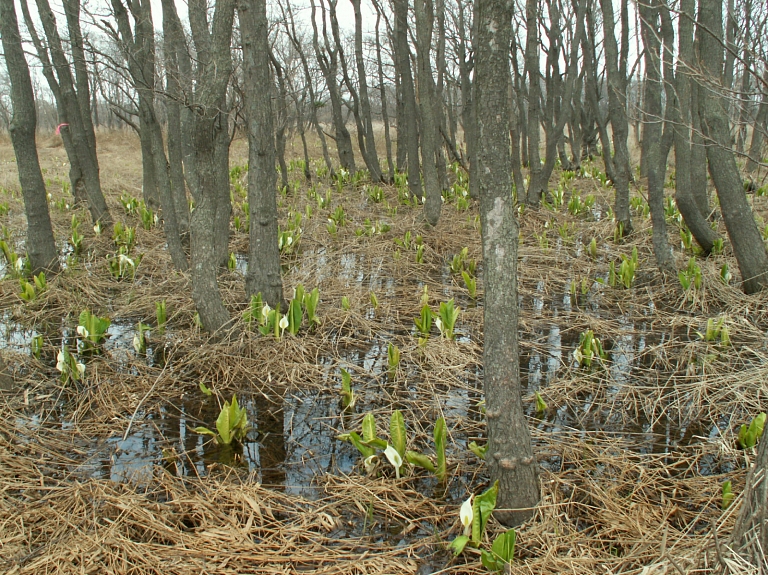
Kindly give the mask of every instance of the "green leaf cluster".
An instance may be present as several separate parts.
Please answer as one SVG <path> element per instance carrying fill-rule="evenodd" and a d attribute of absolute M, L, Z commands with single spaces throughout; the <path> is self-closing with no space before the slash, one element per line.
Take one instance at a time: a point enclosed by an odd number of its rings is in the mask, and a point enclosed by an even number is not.
<path fill-rule="evenodd" d="M 455 556 L 460 555 L 468 544 L 476 548 L 480 546 L 487 522 L 496 505 L 496 501 L 498 493 L 498 479 L 492 486 L 483 493 L 475 497 L 472 504 L 473 514 L 471 529 L 471 536 L 461 535 L 457 536 L 451 543 L 449 547 L 453 552 Z"/>
<path fill-rule="evenodd" d="M 234 394 L 231 402 L 225 401 L 216 422 L 216 432 L 202 426 L 193 430 L 198 433 L 212 436 L 218 445 L 230 445 L 234 443 L 241 443 L 246 436 L 249 429 L 246 408 L 240 406 Z"/>
<path fill-rule="evenodd" d="M 753 418 L 748 427 L 746 424 L 742 424 L 739 431 L 737 440 L 741 449 L 750 449 L 755 447 L 763 432 L 766 420 L 766 413 L 763 412 Z"/>

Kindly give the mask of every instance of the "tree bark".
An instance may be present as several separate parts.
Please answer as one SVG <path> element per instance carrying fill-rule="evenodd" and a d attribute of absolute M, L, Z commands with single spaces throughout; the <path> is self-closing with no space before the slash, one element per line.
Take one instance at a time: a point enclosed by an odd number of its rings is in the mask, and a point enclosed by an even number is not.
<path fill-rule="evenodd" d="M 768 549 L 768 479 L 765 475 L 768 471 L 768 439 L 764 436 L 758 447 L 755 463 L 748 473 L 744 498 L 730 541 L 729 548 L 750 564 L 757 568 L 755 572 L 764 575 L 768 572 L 768 562 L 765 557 Z"/>
<path fill-rule="evenodd" d="M 199 188 L 190 224 L 192 272 L 192 296 L 204 329 L 210 332 L 218 332 L 230 323 L 230 316 L 223 303 L 217 281 L 218 266 L 215 228 L 221 195 L 225 193 L 229 201 L 228 174 L 216 174 L 221 168 L 221 162 L 217 162 L 216 145 L 222 130 L 228 131 L 224 112 L 226 101 L 226 91 L 231 71 L 231 55 L 230 51 L 234 14 L 234 0 L 218 0 L 213 17 L 212 31 L 208 31 L 207 6 L 205 0 L 189 0 L 189 18 L 198 64 L 195 93 L 191 105 L 195 116 L 193 138 L 196 172 Z"/>
<path fill-rule="evenodd" d="M 328 40 L 326 22 L 326 15 L 323 0 L 321 0 L 321 11 L 325 52 L 320 48 L 315 3 L 311 3 L 311 18 L 313 30 L 313 44 L 318 64 L 325 79 L 330 100 L 337 150 L 341 166 L 351 174 L 355 173 L 357 169 L 355 163 L 354 154 L 351 137 L 346 125 L 342 107 L 342 100 L 336 76 L 338 71 L 338 49 L 332 47 Z"/>
<path fill-rule="evenodd" d="M 714 92 L 712 86 L 719 86 L 723 68 L 723 47 L 722 0 L 707 0 L 699 4 L 699 19 L 700 35 L 699 56 L 702 76 L 712 84 L 708 85 L 699 84 L 699 105 L 703 131 L 708 140 L 706 149 L 709 171 L 716 188 L 724 220 L 742 276 L 743 288 L 746 293 L 754 293 L 768 286 L 768 256 L 761 236 L 749 205 L 731 146 L 731 135 L 727 111 L 724 106 L 728 99 Z"/>
<path fill-rule="evenodd" d="M 600 0 L 602 8 L 604 33 L 604 42 L 609 102 L 609 114 L 612 130 L 614 152 L 613 165 L 613 184 L 615 191 L 615 201 L 614 212 L 617 224 L 620 228 L 623 236 L 632 233 L 632 225 L 629 207 L 629 154 L 627 146 L 628 126 L 626 111 L 626 94 L 627 86 L 625 44 L 628 40 L 628 26 L 626 14 L 626 4 L 622 5 L 621 19 L 622 33 L 622 48 L 620 56 L 615 34 L 615 24 L 612 0 Z M 605 158 L 607 150 L 602 150 Z"/>
<path fill-rule="evenodd" d="M 406 150 L 409 193 L 414 198 L 421 199 L 422 193 L 420 174 L 419 149 L 419 140 L 414 82 L 411 70 L 410 53 L 408 38 L 408 0 L 393 0 L 395 19 L 394 41 L 396 73 L 400 78 L 400 86 L 403 103 L 402 107 L 403 117 L 398 116 L 397 136 L 398 142 L 398 151 L 402 145 Z"/>
<path fill-rule="evenodd" d="M 529 173 L 529 185 L 526 191 L 518 190 L 518 201 L 524 201 L 534 208 L 539 206 L 542 195 L 546 192 L 546 183 L 542 181 L 542 169 L 540 155 L 541 86 L 539 51 L 539 13 L 540 7 L 539 0 L 526 0 L 526 33 L 525 66 L 529 83 L 528 94 L 528 105 L 527 142 Z"/>
<path fill-rule="evenodd" d="M 24 54 L 13 0 L 0 0 L 0 32 L 8 75 L 11 85 L 11 96 L 13 113 L 10 124 L 10 133 L 14 149 L 27 219 L 27 232 L 26 249 L 33 273 L 37 274 L 43 271 L 53 273 L 59 272 L 59 262 L 48 209 L 46 190 L 39 163 L 35 141 L 36 119 L 35 99 L 28 67 Z"/>
<path fill-rule="evenodd" d="M 362 127 L 364 139 L 364 150 L 361 148 L 367 166 L 369 170 L 372 181 L 383 181 L 383 179 L 376 148 L 366 72 L 363 56 L 363 38 L 361 4 L 361 0 L 351 0 L 353 5 L 355 22 L 354 45 L 355 59 L 357 74 L 360 111 L 361 118 L 358 124 L 358 131 Z M 350 88 L 350 92 L 354 97 L 355 91 Z M 336 20 L 335 11 L 332 17 Z M 338 27 L 334 34 L 337 37 Z"/>
<path fill-rule="evenodd" d="M 505 0 L 477 0 L 478 29 L 476 70 L 477 76 L 478 157 L 480 165 L 480 203 L 485 289 L 483 354 L 488 444 L 486 459 L 491 478 L 499 481 L 496 517 L 504 524 L 517 525 L 531 517 L 540 498 L 540 490 L 536 460 L 533 454 L 530 436 L 522 406 L 519 374 L 517 268 L 518 238 L 519 230 L 516 218 L 516 207 L 511 194 L 511 167 L 509 151 L 509 49 L 511 33 L 512 3 Z"/>
<path fill-rule="evenodd" d="M 658 0 L 651 0 L 639 5 L 642 36 L 644 47 L 645 70 L 643 104 L 643 133 L 642 152 L 645 162 L 648 187 L 649 204 L 652 219 L 653 247 L 656 263 L 660 271 L 671 275 L 675 272 L 674 260 L 668 239 L 664 207 L 664 183 L 668 153 L 662 150 L 662 121 L 661 46 L 659 39 L 662 35 L 659 23 L 660 19 Z M 673 46 L 669 45 L 664 47 L 671 51 Z"/>
<path fill-rule="evenodd" d="M 56 102 L 59 124 L 61 125 L 60 134 L 70 166 L 69 175 L 71 190 L 75 205 L 87 205 L 87 195 L 81 167 L 74 147 L 67 117 L 66 109 L 50 58 L 36 30 L 26 0 L 20 3 L 20 5 L 27 29 L 42 65 L 42 71 Z"/>
<path fill-rule="evenodd" d="M 134 26 L 132 31 L 127 9 L 120 0 L 112 0 L 112 6 L 118 27 L 119 36 L 115 32 L 115 39 L 118 40 L 127 62 L 132 81 L 139 97 L 139 111 L 141 122 L 142 142 L 147 139 L 148 146 L 142 145 L 142 153 L 148 152 L 150 156 L 150 166 L 162 209 L 163 225 L 169 252 L 175 267 L 181 271 L 186 271 L 189 265 L 181 241 L 177 219 L 177 207 L 174 201 L 171 187 L 170 168 L 166 155 L 160 124 L 157 118 L 154 103 L 155 70 L 154 27 L 150 5 L 147 0 L 133 0 L 130 5 Z M 143 190 L 147 198 L 147 190 Z"/>
<path fill-rule="evenodd" d="M 275 152 L 270 91 L 254 89 L 258 86 L 269 86 L 271 82 L 268 62 L 263 55 L 269 52 L 266 0 L 241 0 L 238 6 L 243 53 L 244 93 L 248 127 L 249 155 L 248 190 L 250 224 L 248 268 L 246 278 L 246 294 L 248 298 L 261 292 L 264 302 L 275 308 L 284 304 L 278 239 L 275 160 Z"/>
<path fill-rule="evenodd" d="M 380 30 L 381 11 L 377 3 L 374 4 L 377 15 L 375 30 L 375 39 L 377 63 L 377 70 L 379 85 L 379 91 L 381 103 L 381 111 L 384 128 L 386 152 L 388 169 L 388 183 L 394 183 L 395 169 L 392 154 L 392 148 L 386 90 L 384 80 L 384 76 L 381 51 Z"/>
<path fill-rule="evenodd" d="M 442 208 L 442 196 L 439 184 L 436 162 L 436 144 L 437 128 L 432 100 L 434 95 L 430 54 L 433 26 L 433 13 L 432 0 L 414 0 L 414 5 L 416 20 L 419 106 L 421 114 L 421 155 L 425 194 L 424 215 L 426 222 L 431 226 L 437 226 Z"/>
<path fill-rule="evenodd" d="M 718 235 L 709 225 L 706 218 L 707 214 L 702 211 L 693 194 L 692 137 L 692 125 L 691 104 L 692 88 L 689 70 L 692 65 L 694 53 L 693 42 L 693 19 L 695 0 L 681 0 L 680 7 L 681 14 L 678 20 L 678 62 L 675 78 L 676 98 L 670 104 L 676 107 L 674 116 L 675 174 L 675 199 L 679 210 L 688 228 L 705 254 L 710 252 Z M 703 197 L 706 199 L 706 189 Z M 667 9 L 665 5 L 662 9 Z"/>

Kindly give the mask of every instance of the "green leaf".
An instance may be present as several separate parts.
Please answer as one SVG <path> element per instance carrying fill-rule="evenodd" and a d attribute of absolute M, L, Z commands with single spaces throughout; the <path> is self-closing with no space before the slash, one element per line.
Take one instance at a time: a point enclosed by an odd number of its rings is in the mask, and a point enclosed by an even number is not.
<path fill-rule="evenodd" d="M 407 442 L 404 418 L 400 410 L 395 410 L 392 414 L 390 422 L 390 432 L 391 444 L 402 458 L 405 458 L 406 444 Z"/>
<path fill-rule="evenodd" d="M 486 567 L 489 571 L 494 572 L 498 572 L 502 571 L 504 567 L 504 563 L 496 559 L 496 557 L 491 553 L 485 550 L 481 550 L 481 561 L 484 567 Z"/>
<path fill-rule="evenodd" d="M 722 510 L 726 510 L 732 502 L 735 497 L 734 493 L 732 491 L 732 487 L 731 482 L 732 481 L 728 480 L 723 483 L 722 488 L 722 502 L 721 506 Z"/>
<path fill-rule="evenodd" d="M 289 303 L 288 312 L 287 314 L 289 323 L 288 330 L 292 335 L 296 335 L 299 331 L 301 327 L 303 317 L 302 300 L 296 298 Z"/>
<path fill-rule="evenodd" d="M 207 435 L 210 435 L 214 437 L 217 436 L 215 435 L 217 434 L 206 427 L 200 426 L 193 429 L 196 433 Z"/>
<path fill-rule="evenodd" d="M 546 411 L 547 409 L 547 405 L 546 403 L 541 396 L 538 391 L 535 392 L 536 404 L 536 409 L 537 413 L 542 413 Z"/>
<path fill-rule="evenodd" d="M 349 440 L 359 451 L 364 458 L 370 457 L 376 453 L 376 449 L 365 444 L 358 434 L 355 432 L 349 432 Z"/>
<path fill-rule="evenodd" d="M 449 548 L 454 554 L 456 556 L 460 555 L 470 540 L 466 535 L 459 535 L 453 540 L 449 546 Z"/>
<path fill-rule="evenodd" d="M 200 389 L 204 395 L 209 396 L 209 398 L 212 394 L 212 391 L 201 381 L 199 384 Z"/>
<path fill-rule="evenodd" d="M 363 439 L 366 443 L 376 439 L 377 437 L 375 421 L 373 414 L 369 412 L 364 416 L 362 421 Z"/>
<path fill-rule="evenodd" d="M 229 402 L 225 401 L 224 407 L 221 410 L 216 422 L 216 426 L 221 443 L 225 445 L 230 445 L 232 440 L 231 431 L 231 415 Z"/>
<path fill-rule="evenodd" d="M 446 456 L 445 451 L 447 431 L 444 417 L 441 417 L 437 419 L 433 433 L 433 437 L 435 445 L 435 449 L 437 461 L 436 475 L 441 482 L 445 482 L 447 478 L 446 461 Z"/>
<path fill-rule="evenodd" d="M 474 440 L 467 447 L 480 459 L 484 460 L 488 447 L 488 445 L 483 446 L 479 446 Z"/>
<path fill-rule="evenodd" d="M 505 563 L 511 563 L 514 557 L 514 553 L 516 540 L 516 533 L 514 529 L 510 529 L 503 533 L 497 536 L 492 545 L 491 552 Z"/>
<path fill-rule="evenodd" d="M 473 505 L 474 516 L 472 526 L 472 543 L 476 546 L 480 544 L 488 519 L 495 508 L 498 491 L 498 479 L 491 487 L 482 494 L 474 498 Z"/>
<path fill-rule="evenodd" d="M 417 452 L 408 450 L 405 454 L 405 460 L 409 462 L 412 465 L 420 467 L 434 474 L 436 470 L 435 466 L 428 456 L 426 456 Z"/>

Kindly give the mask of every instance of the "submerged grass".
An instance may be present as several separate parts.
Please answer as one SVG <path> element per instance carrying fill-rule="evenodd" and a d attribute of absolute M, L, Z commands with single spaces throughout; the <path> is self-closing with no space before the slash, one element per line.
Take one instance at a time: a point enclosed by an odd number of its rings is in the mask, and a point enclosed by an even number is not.
<path fill-rule="evenodd" d="M 400 205 L 393 186 L 382 186 L 384 200 L 373 202 L 363 189 L 316 180 L 320 197 L 331 189 L 331 206 L 319 207 L 297 169 L 288 175 L 295 190 L 280 198 L 281 225 L 303 213 L 299 254 L 284 259 L 286 297 L 296 285 L 320 289 L 319 326 L 279 340 L 243 330 L 226 345 L 209 340 L 195 325 L 189 278 L 172 270 L 160 229 L 145 230 L 117 201 L 123 191 L 138 197 L 141 174 L 114 159 L 137 155 L 137 144 L 106 139 L 102 164 L 110 208 L 117 219 L 137 228 L 135 254 L 144 254 L 133 281 L 112 278 L 105 256 L 116 253 L 111 238 L 81 224 L 86 252 L 30 303 L 22 302 L 17 279 L 0 280 L 0 304 L 7 330 L 32 330 L 45 336 L 40 360 L 27 353 L 25 336 L 9 340 L 3 354 L 11 377 L 0 390 L 0 570 L 9 573 L 378 573 L 483 573 L 478 551 L 454 560 L 444 547 L 461 529 L 457 509 L 467 494 L 482 492 L 488 481 L 483 465 L 465 446 L 471 440 L 484 443 L 482 400 L 482 259 L 476 205 L 464 210 L 447 200 L 439 226 L 430 230 L 421 221 L 421 208 Z M 605 217 L 612 191 L 593 178 L 575 178 L 565 188 L 596 196 L 596 211 L 573 216 L 566 210 L 525 212 L 521 218 L 520 277 L 520 340 L 524 399 L 541 468 L 542 502 L 534 518 L 519 529 L 513 573 L 703 573 L 715 570 L 739 508 L 749 455 L 734 448 L 737 427 L 764 409 L 768 378 L 766 340 L 768 295 L 747 296 L 719 279 L 722 264 L 738 269 L 726 243 L 725 254 L 699 260 L 704 286 L 691 299 L 673 278 L 663 279 L 654 268 L 648 221 L 635 212 L 635 234 L 622 245 L 613 242 L 613 222 Z M 261 396 L 281 416 L 283 400 L 307 394 L 338 398 L 340 367 L 351 372 L 357 411 L 341 417 L 341 408 L 316 423 L 336 434 L 359 429 L 362 413 L 372 410 L 383 429 L 393 410 L 402 410 L 412 443 L 429 453 L 433 423 L 444 414 L 448 430 L 448 489 L 423 476 L 375 478 L 318 463 L 323 454 L 304 449 L 297 464 L 319 468 L 307 498 L 255 471 L 213 463 L 179 478 L 172 459 L 189 457 L 179 442 L 167 437 L 167 453 L 157 448 L 150 474 L 134 481 L 112 482 L 93 468 L 111 464 L 93 453 L 117 453 L 114 441 L 197 396 L 200 381 L 223 397 Z M 150 335 L 151 359 L 139 355 L 116 334 L 100 354 L 88 359 L 84 381 L 77 386 L 61 387 L 54 357 L 63 342 L 73 347 L 78 314 L 87 308 L 129 331 L 140 321 L 154 326 L 156 301 L 167 300 L 167 333 Z M 422 347 L 412 320 L 419 315 L 425 286 L 432 309 L 453 297 L 461 308 L 454 342 L 441 339 L 436 328 Z M 610 353 L 604 368 L 580 369 L 570 356 L 585 330 L 592 329 Z M 640 262 L 632 289 L 612 288 L 597 282 L 636 245 Z M 15 249 L 23 253 L 23 215 L 20 197 L 7 173 L 2 183 L 11 211 L 1 222 L 12 230 Z M 220 289 L 234 318 L 246 309 L 243 277 L 239 271 L 222 271 Z M 64 197 L 59 183 L 66 177 L 61 148 L 41 149 L 53 203 Z M 451 273 L 450 262 L 463 248 L 478 265 L 477 305 L 468 295 L 462 275 Z M 724 317 L 731 346 L 704 341 L 707 319 Z M 63 242 L 69 236 L 72 210 L 51 207 L 56 238 Z M 283 450 L 301 446 L 295 415 L 282 421 Z M 729 478 L 738 497 L 726 511 L 721 511 L 721 484 Z M 326 219 L 341 205 L 349 222 L 330 235 Z M 423 254 L 394 243 L 408 232 L 423 239 Z M 387 375 L 387 343 L 400 348 L 400 368 Z M 247 233 L 233 230 L 230 252 L 247 254 Z M 368 219 L 391 227 L 383 233 L 355 235 Z M 535 417 L 535 390 L 546 400 L 547 412 Z M 766 217 L 766 198 L 753 198 L 755 212 Z M 675 249 L 681 270 L 691 255 Z M 7 141 L 0 148 L 0 161 L 9 161 Z M 677 226 L 670 225 L 671 243 L 679 242 Z M 491 520 L 489 538 L 504 528 Z M 259 435 L 264 455 L 270 438 Z M 587 253 L 594 237 L 598 253 Z"/>

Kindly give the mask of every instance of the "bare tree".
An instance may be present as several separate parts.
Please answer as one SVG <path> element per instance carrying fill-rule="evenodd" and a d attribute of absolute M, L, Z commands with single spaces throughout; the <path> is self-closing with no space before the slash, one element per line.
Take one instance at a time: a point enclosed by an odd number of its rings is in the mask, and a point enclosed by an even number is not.
<path fill-rule="evenodd" d="M 270 91 L 248 89 L 255 86 L 271 86 L 269 60 L 263 56 L 269 52 L 266 0 L 241 0 L 238 7 L 243 54 L 243 69 L 246 88 L 244 92 L 247 117 L 249 153 L 248 191 L 250 226 L 249 260 L 246 281 L 246 293 L 248 297 L 261 293 L 264 301 L 275 308 L 284 303 L 278 242 L 274 133 Z"/>
<path fill-rule="evenodd" d="M 351 173 L 356 172 L 356 168 L 350 133 L 346 126 L 342 108 L 343 103 L 337 79 L 339 63 L 339 50 L 338 46 L 332 46 L 328 38 L 324 0 L 320 0 L 320 6 L 323 29 L 323 49 L 320 45 L 319 33 L 316 18 L 316 8 L 313 0 L 311 6 L 311 18 L 313 29 L 313 44 L 318 64 L 324 76 L 331 104 L 332 117 L 335 130 L 335 139 L 341 167 Z"/>
<path fill-rule="evenodd" d="M 121 0 L 112 0 L 113 13 L 117 22 L 118 31 L 111 30 L 114 37 L 124 51 L 131 77 L 139 96 L 139 112 L 141 119 L 141 132 L 146 134 L 149 147 L 148 153 L 151 160 L 155 185 L 159 193 L 161 203 L 165 234 L 169 250 L 174 266 L 181 271 L 186 271 L 188 264 L 187 257 L 182 245 L 177 216 L 177 205 L 182 203 L 186 210 L 185 190 L 183 186 L 172 187 L 169 161 L 165 154 L 165 148 L 162 134 L 154 103 L 155 99 L 155 61 L 154 28 L 150 4 L 148 0 L 130 0 L 129 5 L 134 24 L 132 31 L 128 11 Z M 182 195 L 182 199 L 174 201 L 173 189 Z M 182 156 L 178 150 L 178 161 Z"/>
<path fill-rule="evenodd" d="M 626 111 L 627 101 L 627 66 L 629 39 L 629 28 L 627 3 L 622 3 L 620 12 L 621 42 L 620 49 L 616 39 L 613 0 L 600 0 L 602 8 L 606 72 L 608 84 L 609 112 L 614 150 L 612 179 L 615 192 L 614 214 L 621 235 L 628 235 L 633 231 L 629 206 L 629 183 L 631 177 L 627 142 L 628 136 L 628 123 Z M 611 152 L 603 149 L 604 158 Z"/>
<path fill-rule="evenodd" d="M 477 7 L 478 30 L 476 67 L 478 150 L 485 294 L 483 359 L 488 441 L 486 460 L 492 480 L 499 479 L 498 510 L 495 516 L 505 524 L 516 525 L 530 518 L 540 498 L 540 489 L 536 461 L 533 455 L 530 436 L 522 406 L 519 372 L 517 274 L 518 228 L 515 203 L 511 194 L 511 174 L 508 91 L 510 80 L 508 53 L 511 40 L 512 4 L 505 0 L 478 0 Z"/>
<path fill-rule="evenodd" d="M 10 133 L 14 149 L 27 219 L 27 235 L 26 248 L 33 273 L 59 271 L 58 254 L 55 243 L 48 209 L 46 191 L 38 158 L 35 139 L 36 121 L 35 100 L 28 66 L 24 54 L 13 0 L 0 0 L 0 32 L 5 60 L 11 86 L 11 96 L 13 113 L 10 124 Z"/>
<path fill-rule="evenodd" d="M 64 127 L 71 133 L 73 147 L 83 174 L 88 200 L 88 206 L 93 220 L 100 222 L 107 229 L 111 227 L 112 220 L 101 189 L 98 162 L 90 114 L 88 119 L 84 119 L 82 111 L 86 104 L 81 105 L 81 97 L 90 101 L 86 94 L 79 94 L 76 90 L 71 68 L 64 51 L 54 15 L 47 0 L 37 0 L 38 11 L 44 28 L 51 59 L 62 101 L 66 110 L 68 126 Z"/>
<path fill-rule="evenodd" d="M 729 99 L 721 97 L 720 91 L 724 86 L 720 83 L 728 80 L 724 72 L 722 0 L 699 0 L 698 26 L 699 60 L 701 64 L 701 76 L 708 83 L 699 82 L 699 110 L 704 135 L 707 139 L 706 151 L 709 171 L 716 188 L 724 220 L 742 276 L 743 288 L 746 293 L 754 293 L 768 286 L 768 256 L 752 212 L 749 206 L 731 145 L 731 135 L 728 114 L 725 108 Z"/>
<path fill-rule="evenodd" d="M 424 216 L 427 223 L 432 226 L 437 225 L 442 207 L 442 195 L 439 183 L 436 161 L 437 147 L 437 125 L 434 112 L 433 100 L 434 96 L 431 61 L 430 57 L 434 19 L 432 0 L 414 0 L 416 23 L 419 107 L 421 114 L 421 153 L 425 195 Z"/>
<path fill-rule="evenodd" d="M 189 0 L 189 18 L 197 60 L 196 88 L 190 106 L 194 113 L 194 134 L 193 139 L 197 182 L 199 187 L 190 223 L 191 239 L 192 294 L 203 328 L 215 333 L 229 324 L 230 316 L 223 303 L 217 281 L 218 258 L 216 243 L 217 227 L 221 219 L 220 209 L 229 219 L 229 173 L 222 174 L 221 156 L 216 153 L 222 136 L 229 139 L 226 106 L 226 94 L 231 72 L 231 57 L 230 48 L 234 16 L 234 0 L 217 0 L 210 31 L 205 0 Z"/>

